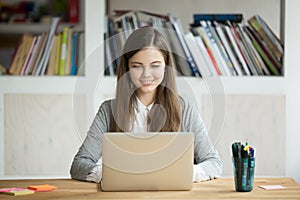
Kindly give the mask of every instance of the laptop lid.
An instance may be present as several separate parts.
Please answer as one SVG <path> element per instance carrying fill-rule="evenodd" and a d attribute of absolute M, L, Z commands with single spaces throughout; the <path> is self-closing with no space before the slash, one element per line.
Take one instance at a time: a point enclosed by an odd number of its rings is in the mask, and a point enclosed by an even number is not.
<path fill-rule="evenodd" d="M 194 134 L 190 132 L 163 132 L 161 133 L 134 133 L 104 133 L 102 143 L 103 143 L 102 158 L 102 174 L 101 189 L 104 191 L 126 191 L 149 190 L 188 190 L 192 189 L 193 183 L 194 140 Z"/>

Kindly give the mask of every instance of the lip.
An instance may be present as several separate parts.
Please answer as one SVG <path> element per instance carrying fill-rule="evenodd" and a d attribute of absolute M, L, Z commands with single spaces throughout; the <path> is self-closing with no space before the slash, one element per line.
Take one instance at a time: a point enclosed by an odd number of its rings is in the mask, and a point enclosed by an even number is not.
<path fill-rule="evenodd" d="M 151 86 L 149 85 L 153 84 L 154 81 L 152 80 L 143 80 L 139 81 L 141 82 L 143 86 Z"/>

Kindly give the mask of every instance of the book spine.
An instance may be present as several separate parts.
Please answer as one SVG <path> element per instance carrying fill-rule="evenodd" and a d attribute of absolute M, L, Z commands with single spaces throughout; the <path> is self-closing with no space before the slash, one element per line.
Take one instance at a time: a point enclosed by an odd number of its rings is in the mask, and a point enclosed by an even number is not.
<path fill-rule="evenodd" d="M 206 77 L 211 76 L 211 74 L 206 63 L 202 54 L 196 43 L 196 41 L 194 37 L 191 32 L 187 34 L 186 33 L 185 37 L 188 47 L 191 49 L 191 53 L 195 61 L 196 65 L 197 66 L 200 73 L 202 77 Z"/>
<path fill-rule="evenodd" d="M 218 75 L 216 71 L 214 66 L 213 65 L 215 64 L 213 64 L 209 55 L 207 51 L 207 48 L 204 43 L 201 37 L 201 36 L 197 35 L 199 36 L 194 36 L 197 44 L 201 51 L 205 61 L 206 65 L 207 66 L 209 71 L 212 76 L 216 76 Z"/>
<path fill-rule="evenodd" d="M 62 34 L 61 43 L 60 60 L 59 75 L 65 75 L 65 70 L 67 51 L 68 34 L 68 29 L 69 29 L 68 27 L 64 27 Z"/>
<path fill-rule="evenodd" d="M 34 50 L 36 46 L 37 38 L 37 36 L 34 36 L 33 39 L 32 43 L 25 61 L 20 74 L 22 75 L 26 75 L 26 72 L 30 62 L 32 59 L 32 55 Z"/>
<path fill-rule="evenodd" d="M 79 1 L 77 0 L 68 0 L 68 6 L 67 10 L 68 20 L 70 23 L 78 23 L 79 21 Z"/>
<path fill-rule="evenodd" d="M 224 47 L 226 50 L 235 70 L 239 76 L 242 76 L 243 75 L 240 64 L 238 62 L 229 44 L 225 34 L 223 31 L 222 27 L 221 27 L 218 25 L 216 25 L 216 30 L 220 38 L 223 43 Z"/>
<path fill-rule="evenodd" d="M 225 26 L 225 30 L 227 34 L 234 49 L 235 53 L 236 53 L 241 64 L 246 75 L 251 75 L 247 65 L 241 53 L 237 44 L 229 26 Z"/>
<path fill-rule="evenodd" d="M 268 47 L 269 47 L 271 51 L 275 56 L 278 61 L 281 61 L 282 55 L 282 54 L 276 47 L 272 42 L 271 40 L 265 32 L 261 25 L 254 16 L 253 18 L 249 19 L 248 22 L 252 27 L 260 36 L 266 43 Z"/>
<path fill-rule="evenodd" d="M 221 59 L 223 60 L 223 64 L 225 69 L 227 73 L 227 74 L 232 75 L 236 75 L 236 72 L 234 70 L 233 65 L 227 53 L 221 40 L 216 31 L 216 27 L 212 26 L 211 22 L 209 20 L 207 23 L 210 31 L 213 37 L 214 38 L 217 45 L 217 47 L 221 55 Z"/>
<path fill-rule="evenodd" d="M 202 21 L 213 21 L 224 22 L 229 21 L 238 23 L 242 22 L 243 18 L 243 14 L 195 14 L 193 15 L 194 23 L 195 24 L 199 24 L 201 20 Z"/>
<path fill-rule="evenodd" d="M 177 20 L 170 14 L 169 13 L 169 17 L 171 24 L 172 24 L 182 46 L 187 60 L 189 64 L 193 76 L 199 76 L 200 74 L 196 68 L 196 66 L 191 55 L 184 39 L 183 34 L 179 25 L 180 22 L 177 18 Z"/>
<path fill-rule="evenodd" d="M 61 55 L 60 51 L 61 53 L 61 45 L 62 33 L 59 33 L 57 37 L 56 55 L 55 60 L 54 75 L 59 75 L 60 61 Z"/>
<path fill-rule="evenodd" d="M 76 75 L 77 71 L 77 62 L 76 62 L 78 50 L 78 34 L 76 31 L 73 35 L 72 42 L 72 49 L 71 64 L 71 70 L 70 75 Z"/>

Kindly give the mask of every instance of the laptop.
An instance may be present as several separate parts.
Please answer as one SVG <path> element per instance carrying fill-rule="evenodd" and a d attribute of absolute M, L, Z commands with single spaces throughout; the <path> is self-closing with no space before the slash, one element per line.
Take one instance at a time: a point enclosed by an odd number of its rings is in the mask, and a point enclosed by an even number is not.
<path fill-rule="evenodd" d="M 193 172 L 194 150 L 194 134 L 190 132 L 163 132 L 159 133 L 104 133 L 102 142 L 103 146 L 102 153 L 102 179 L 100 184 L 102 191 L 133 191 L 166 190 L 191 190 L 193 186 Z"/>

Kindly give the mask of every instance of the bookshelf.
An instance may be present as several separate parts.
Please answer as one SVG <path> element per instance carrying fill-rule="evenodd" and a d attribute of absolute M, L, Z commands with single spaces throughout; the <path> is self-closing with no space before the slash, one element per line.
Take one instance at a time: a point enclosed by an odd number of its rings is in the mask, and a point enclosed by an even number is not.
<path fill-rule="evenodd" d="M 64 154 L 67 164 L 60 164 L 62 173 L 52 169 L 52 173 L 36 170 L 26 174 L 26 170 L 16 174 L 23 177 L 36 175 L 32 172 L 40 173 L 46 176 L 68 176 L 68 167 L 97 111 L 99 105 L 103 100 L 114 96 L 115 77 L 104 77 L 99 74 L 103 71 L 104 63 L 103 39 L 105 10 L 120 9 L 141 9 L 163 13 L 171 10 L 173 14 L 181 19 L 182 23 L 186 25 L 192 21 L 192 12 L 230 12 L 233 7 L 239 12 L 243 11 L 247 18 L 258 12 L 264 13 L 264 17 L 284 41 L 285 47 L 284 70 L 284 76 L 278 77 L 222 77 L 215 80 L 211 78 L 204 80 L 194 77 L 179 77 L 177 82 L 186 84 L 193 92 L 193 96 L 199 108 L 206 114 L 212 110 L 206 110 L 207 96 L 219 94 L 217 90 L 209 92 L 207 82 L 221 81 L 223 87 L 222 98 L 227 98 L 226 105 L 230 104 L 230 100 L 243 106 L 251 113 L 249 123 L 256 128 L 245 125 L 235 127 L 227 127 L 231 124 L 226 122 L 222 128 L 223 136 L 213 135 L 213 139 L 219 138 L 218 147 L 219 151 L 223 151 L 225 171 L 225 176 L 230 176 L 232 171 L 230 158 L 225 159 L 230 154 L 228 145 L 232 139 L 253 139 L 250 143 L 269 142 L 264 137 L 264 130 L 269 138 L 274 133 L 274 138 L 269 140 L 280 149 L 280 160 L 270 162 L 279 165 L 265 173 L 269 166 L 262 166 L 263 160 L 268 158 L 261 156 L 260 171 L 257 175 L 280 176 L 293 176 L 299 183 L 300 179 L 297 169 L 300 165 L 300 161 L 294 158 L 293 154 L 297 151 L 300 139 L 297 120 L 300 114 L 300 96 L 298 90 L 299 81 L 297 76 L 300 72 L 296 55 L 298 51 L 300 28 L 296 26 L 299 14 L 296 8 L 300 6 L 297 0 L 286 1 L 282 0 L 255 1 L 260 5 L 247 1 L 230 1 L 222 2 L 215 0 L 209 3 L 217 5 L 213 8 L 205 4 L 209 1 L 198 0 L 196 6 L 192 3 L 185 3 L 186 9 L 191 12 L 182 12 L 182 3 L 174 4 L 173 9 L 169 5 L 169 1 L 138 1 L 130 2 L 119 0 L 109 0 L 107 5 L 106 0 L 85 0 L 84 5 L 84 27 L 86 35 L 85 39 L 86 69 L 84 77 L 22 77 L 0 76 L 0 163 L 0 177 L 10 177 L 14 174 L 4 174 L 6 162 L 12 162 L 5 153 L 6 148 L 5 144 L 7 135 L 4 130 L 11 131 L 5 123 L 7 102 L 5 102 L 5 94 L 41 94 L 53 96 L 60 95 L 72 96 L 75 90 L 85 98 L 83 115 L 78 118 L 84 118 L 80 136 L 74 134 L 74 130 L 69 129 L 75 124 L 71 124 L 68 128 L 69 143 L 75 144 Z M 277 114 L 280 118 L 274 118 L 276 123 L 266 124 L 272 126 L 271 130 L 264 128 L 262 124 L 255 126 L 255 120 L 263 120 L 264 112 L 270 112 L 272 107 L 267 107 L 270 102 L 275 110 L 279 107 Z M 238 117 L 232 114 L 237 108 L 236 106 L 232 112 L 231 107 L 227 106 L 223 118 Z M 261 103 L 263 111 L 255 110 L 255 103 Z M 255 133 L 257 130 L 261 135 L 254 134 L 253 138 L 249 132 Z M 64 145 L 64 141 L 55 141 L 59 145 Z M 63 129 L 59 129 L 59 134 L 66 134 Z M 62 116 L 74 119 L 72 114 Z M 65 148 L 59 147 L 56 151 L 65 151 Z M 231 132 L 237 135 L 229 135 L 228 140 L 225 136 Z M 46 139 L 52 132 L 46 131 Z M 58 162 L 55 158 L 51 157 L 53 162 Z M 270 122 L 273 118 L 269 118 L 265 123 Z M 244 120 L 248 117 L 242 116 Z M 239 101 L 235 101 L 236 96 Z M 48 150 L 43 149 L 46 153 Z M 283 120 L 279 122 L 275 120 Z"/>
<path fill-rule="evenodd" d="M 227 101 L 225 115 L 224 113 L 225 122 L 221 128 L 224 135 L 211 135 L 214 140 L 220 139 L 217 147 L 222 154 L 225 168 L 225 175 L 230 175 L 232 170 L 228 145 L 232 140 L 250 138 L 257 144 L 258 148 L 262 153 L 259 159 L 261 162 L 257 168 L 258 172 L 257 175 L 280 176 L 292 176 L 299 182 L 300 178 L 296 170 L 291 166 L 300 166 L 299 159 L 297 162 L 292 155 L 299 143 L 292 139 L 295 138 L 300 139 L 296 132 L 297 128 L 297 123 L 295 119 L 300 113 L 295 107 L 299 108 L 299 95 L 296 88 L 297 87 L 296 74 L 300 74 L 300 70 L 296 68 L 296 54 L 291 52 L 297 52 L 296 43 L 300 44 L 297 34 L 300 30 L 292 25 L 297 23 L 297 18 L 299 15 L 295 8 L 300 5 L 296 0 L 292 1 L 277 0 L 259 1 L 228 1 L 220 3 L 220 1 L 199 1 L 185 2 L 184 7 L 188 12 L 182 12 L 182 3 L 172 1 L 173 6 L 169 7 L 170 1 L 152 1 L 149 3 L 146 1 L 133 1 L 109 0 L 101 5 L 110 11 L 114 9 L 137 9 L 161 13 L 171 12 L 180 19 L 187 30 L 187 24 L 191 22 L 191 17 L 193 12 L 205 12 L 210 13 L 221 12 L 237 12 L 245 14 L 246 19 L 255 14 L 260 14 L 283 40 L 285 47 L 284 69 L 283 76 L 277 77 L 269 77 L 265 76 L 259 77 L 247 76 L 237 77 L 221 77 L 216 81 L 221 81 Z M 212 95 L 218 96 L 218 91 L 214 94 L 209 93 L 207 83 L 215 81 L 214 78 L 207 78 L 206 81 L 193 77 L 179 77 L 178 82 L 187 84 L 193 92 L 193 97 L 204 115 L 214 111 L 206 109 L 207 103 L 207 96 Z M 103 86 L 98 89 L 98 99 L 104 99 L 114 95 L 114 90 L 115 78 L 111 77 L 105 77 L 100 80 Z M 268 157 L 268 150 L 264 146 L 264 142 L 267 146 L 273 143 L 278 149 L 277 158 Z M 102 26 L 92 29 L 103 32 L 105 27 Z M 270 160 L 271 165 L 263 161 Z M 100 66 L 104 66 L 103 62 L 99 61 Z M 232 123 L 229 118 L 236 119 Z M 212 133 L 215 127 L 210 127 Z M 245 116 L 241 116 L 246 109 Z M 236 105 L 230 103 L 231 99 Z M 239 118 L 244 121 L 239 123 Z M 208 126 L 212 124 L 208 121 Z M 277 163 L 276 159 L 281 160 Z"/>

